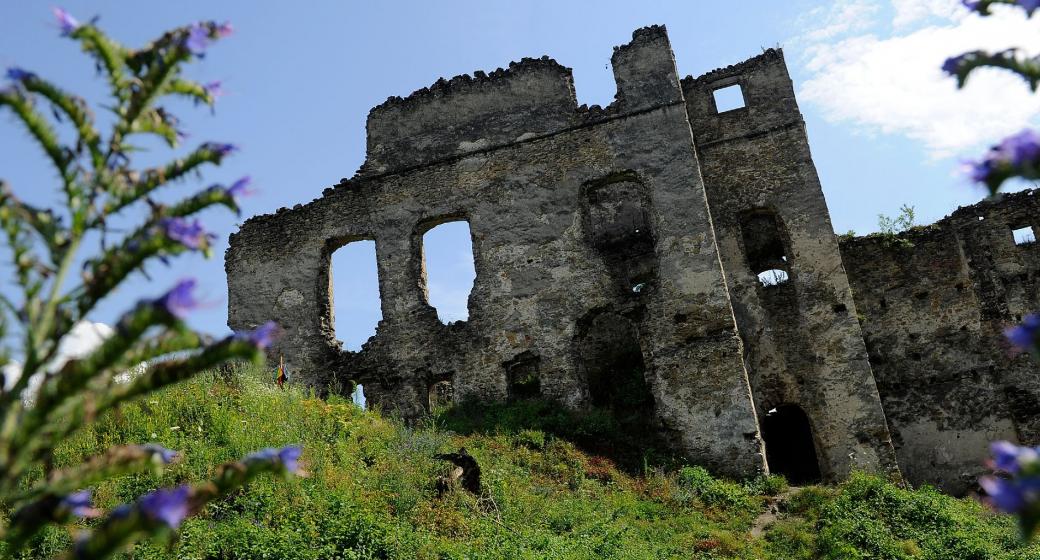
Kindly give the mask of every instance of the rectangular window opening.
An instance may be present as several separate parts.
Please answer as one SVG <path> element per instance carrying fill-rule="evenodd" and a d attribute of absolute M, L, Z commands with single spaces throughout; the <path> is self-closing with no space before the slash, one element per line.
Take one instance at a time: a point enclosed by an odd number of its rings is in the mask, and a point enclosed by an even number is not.
<path fill-rule="evenodd" d="M 1036 237 L 1032 226 L 1028 226 L 1012 230 L 1013 237 L 1016 245 L 1026 245 L 1036 243 Z"/>
<path fill-rule="evenodd" d="M 474 253 L 469 223 L 464 220 L 441 223 L 425 232 L 422 237 L 423 263 L 426 280 L 427 302 L 436 309 L 438 317 L 445 324 L 456 321 L 465 321 L 469 318 L 468 300 L 476 279 Z"/>
<path fill-rule="evenodd" d="M 737 84 L 713 90 L 713 92 L 717 113 L 722 113 L 746 107 L 741 85 Z"/>
<path fill-rule="evenodd" d="M 330 267 L 330 308 L 336 336 L 348 351 L 358 351 L 369 338 L 375 335 L 377 325 L 382 318 L 376 259 L 375 242 L 371 240 L 361 240 L 348 243 L 332 253 Z"/>

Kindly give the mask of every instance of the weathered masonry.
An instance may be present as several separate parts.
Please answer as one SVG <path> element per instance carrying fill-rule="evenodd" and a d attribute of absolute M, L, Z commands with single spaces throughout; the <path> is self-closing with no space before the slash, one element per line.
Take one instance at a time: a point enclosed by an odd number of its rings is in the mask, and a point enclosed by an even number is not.
<path fill-rule="evenodd" d="M 657 26 L 638 30 L 612 57 L 618 95 L 608 108 L 577 106 L 570 70 L 547 58 L 522 60 L 506 69 L 443 80 L 406 98 L 391 98 L 369 114 L 367 159 L 358 173 L 307 204 L 250 219 L 232 239 L 226 258 L 230 327 L 241 330 L 275 318 L 286 332 L 271 352 L 283 356 L 296 379 L 322 390 L 341 391 L 361 382 L 368 401 L 411 418 L 424 414 L 438 398 L 500 400 L 541 396 L 574 408 L 598 407 L 642 418 L 671 446 L 720 473 L 745 477 L 769 467 L 797 481 L 842 479 L 854 468 L 893 474 L 963 492 L 980 471 L 988 440 L 1000 438 L 1036 443 L 1040 434 L 1040 381 L 1029 359 L 1010 356 L 999 335 L 1003 327 L 1039 305 L 1040 250 L 1035 243 L 1016 244 L 1014 231 L 1040 224 L 1040 204 L 1028 192 L 962 209 L 935 225 L 906 234 L 913 247 L 880 238 L 837 239 L 832 227 L 786 66 L 779 49 L 697 78 L 679 79 L 665 30 Z M 361 239 L 375 242 L 383 320 L 359 353 L 343 351 L 333 331 L 330 255 L 339 247 Z M 442 324 L 427 298 L 423 233 L 450 221 L 466 221 L 471 232 L 476 274 L 467 321 Z"/>

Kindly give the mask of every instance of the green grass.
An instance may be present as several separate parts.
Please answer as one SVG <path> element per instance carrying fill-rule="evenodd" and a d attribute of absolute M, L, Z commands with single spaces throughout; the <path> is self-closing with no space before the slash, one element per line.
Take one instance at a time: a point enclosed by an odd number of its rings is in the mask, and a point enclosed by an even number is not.
<path fill-rule="evenodd" d="M 156 442 L 184 452 L 184 460 L 168 468 L 161 477 L 142 475 L 115 479 L 95 489 L 100 507 L 110 508 L 157 487 L 205 478 L 216 465 L 266 446 L 302 443 L 308 477 L 286 482 L 268 477 L 206 509 L 202 515 L 186 522 L 177 541 L 140 544 L 127 558 L 230 559 L 408 558 L 437 559 L 492 558 L 570 558 L 913 559 L 1040 559 L 1040 547 L 1019 545 L 1014 519 L 990 513 L 976 502 L 950 498 L 930 489 L 905 490 L 874 477 L 858 475 L 839 487 L 810 487 L 793 493 L 782 505 L 783 515 L 758 538 L 748 533 L 769 499 L 787 488 L 780 478 L 763 478 L 741 483 L 716 479 L 698 466 L 685 466 L 616 432 L 608 417 L 570 415 L 555 407 L 532 402 L 490 407 L 470 404 L 443 412 L 423 426 L 411 428 L 340 399 L 317 400 L 296 389 L 278 390 L 254 371 L 229 384 L 208 373 L 111 414 L 61 446 L 55 460 L 59 466 L 75 463 L 114 444 Z M 484 495 L 479 499 L 460 490 L 438 497 L 434 482 L 448 467 L 431 456 L 465 446 L 482 466 Z M 48 558 L 66 546 L 81 526 L 46 530 L 26 558 Z"/>

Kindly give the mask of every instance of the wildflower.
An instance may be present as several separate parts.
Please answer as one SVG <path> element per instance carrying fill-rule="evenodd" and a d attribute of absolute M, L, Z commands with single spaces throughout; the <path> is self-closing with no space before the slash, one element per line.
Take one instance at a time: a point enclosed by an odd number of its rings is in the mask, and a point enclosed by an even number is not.
<path fill-rule="evenodd" d="M 299 446 L 288 446 L 281 448 L 266 448 L 249 455 L 244 459 L 245 463 L 257 461 L 274 462 L 280 464 L 287 472 L 294 473 L 299 473 L 299 459 L 302 454 L 302 448 Z"/>
<path fill-rule="evenodd" d="M 9 67 L 6 72 L 6 77 L 13 81 L 22 81 L 33 78 L 36 76 L 33 72 L 28 71 L 18 67 Z"/>
<path fill-rule="evenodd" d="M 178 453 L 157 444 L 150 443 L 140 446 L 146 451 L 153 454 L 154 457 L 158 458 L 162 464 L 169 464 L 177 458 Z"/>
<path fill-rule="evenodd" d="M 203 23 L 194 23 L 189 29 L 188 34 L 182 39 L 182 46 L 192 54 L 199 58 L 204 57 L 206 49 L 210 42 L 210 30 Z"/>
<path fill-rule="evenodd" d="M 1023 351 L 1028 350 L 1034 346 L 1037 335 L 1040 330 L 1040 315 L 1036 314 L 1028 314 L 1020 325 L 1006 329 L 1004 333 L 1007 339 L 1016 350 Z"/>
<path fill-rule="evenodd" d="M 173 489 L 159 489 L 142 497 L 138 501 L 138 507 L 145 516 L 155 521 L 158 521 L 175 530 L 189 514 L 189 501 L 191 490 L 188 485 L 182 485 Z"/>
<path fill-rule="evenodd" d="M 160 226 L 167 237 L 179 243 L 192 250 L 199 250 L 207 248 L 211 239 L 215 238 L 214 234 L 207 233 L 198 220 L 190 222 L 182 218 L 176 217 L 172 218 L 163 218 L 160 222 Z"/>
<path fill-rule="evenodd" d="M 53 13 L 57 21 L 61 31 L 62 36 L 68 36 L 76 30 L 81 24 L 65 10 L 59 7 L 53 8 Z"/>
<path fill-rule="evenodd" d="M 233 32 L 233 25 L 229 22 L 224 22 L 216 27 L 216 32 L 218 36 L 222 38 L 230 36 Z"/>
<path fill-rule="evenodd" d="M 224 93 L 221 81 L 217 80 L 218 81 L 207 82 L 203 87 L 206 93 L 210 98 L 215 99 L 223 95 Z"/>
<path fill-rule="evenodd" d="M 254 193 L 249 188 L 251 181 L 251 177 L 247 175 L 239 179 L 226 189 L 227 194 L 233 198 L 244 196 L 247 196 Z"/>
<path fill-rule="evenodd" d="M 232 336 L 237 340 L 244 340 L 252 343 L 260 349 L 266 348 L 272 344 L 277 335 L 278 325 L 273 321 L 269 321 L 250 331 L 242 331 Z"/>
<path fill-rule="evenodd" d="M 198 282 L 194 279 L 186 279 L 179 282 L 169 291 L 164 295 L 155 301 L 156 305 L 175 317 L 179 319 L 185 319 L 187 312 L 199 306 L 198 303 L 193 297 L 192 293 Z"/>
<path fill-rule="evenodd" d="M 1007 162 L 1017 168 L 1032 166 L 1040 154 L 1040 135 L 1031 130 L 1027 129 L 1001 140 L 1001 143 L 991 149 L 995 157 Z"/>
<path fill-rule="evenodd" d="M 236 145 L 228 143 L 216 143 L 210 142 L 203 145 L 204 149 L 214 152 L 218 157 L 223 158 L 239 149 Z"/>
<path fill-rule="evenodd" d="M 965 53 L 957 56 L 947 58 L 942 66 L 943 71 L 952 76 L 957 76 L 961 65 L 968 56 L 969 53 Z"/>
<path fill-rule="evenodd" d="M 1017 446 L 1007 441 L 998 441 L 991 444 L 990 448 L 993 456 L 993 465 L 995 469 L 1011 474 L 1019 473 L 1024 468 L 1028 468 L 1034 465 L 1040 465 L 1040 450 L 1034 448 Z"/>
<path fill-rule="evenodd" d="M 75 492 L 64 497 L 61 501 L 59 507 L 64 509 L 73 516 L 85 518 L 98 516 L 100 512 L 92 506 L 92 492 L 89 488 L 78 492 Z"/>
<path fill-rule="evenodd" d="M 1017 4 L 1021 7 L 1031 16 L 1034 11 L 1040 7 L 1040 0 L 1018 0 Z"/>

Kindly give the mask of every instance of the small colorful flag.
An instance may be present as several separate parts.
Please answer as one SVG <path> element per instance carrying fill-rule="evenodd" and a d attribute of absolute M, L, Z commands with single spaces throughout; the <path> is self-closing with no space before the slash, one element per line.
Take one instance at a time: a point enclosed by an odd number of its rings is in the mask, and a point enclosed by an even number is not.
<path fill-rule="evenodd" d="M 279 388 L 283 388 L 284 383 L 287 381 L 287 378 L 284 361 L 284 357 L 280 355 L 280 364 L 278 370 L 278 376 L 276 382 Z"/>

